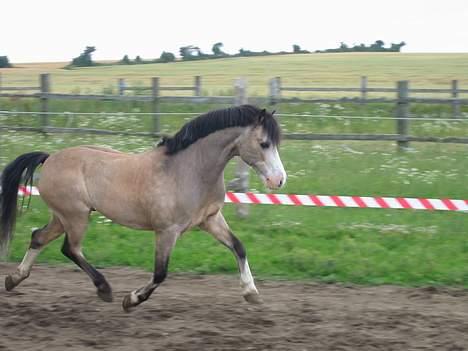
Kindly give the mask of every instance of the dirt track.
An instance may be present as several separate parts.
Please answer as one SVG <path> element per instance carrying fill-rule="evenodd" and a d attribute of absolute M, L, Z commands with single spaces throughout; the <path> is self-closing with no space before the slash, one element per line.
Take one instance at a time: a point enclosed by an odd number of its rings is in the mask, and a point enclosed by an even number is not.
<path fill-rule="evenodd" d="M 95 294 L 94 288 L 83 273 L 69 266 L 58 267 L 36 266 L 28 280 L 11 292 L 0 289 L 0 350 L 139 350 L 423 350 L 468 350 L 468 292 L 461 290 L 427 288 L 413 289 L 394 287 L 353 287 L 285 282 L 258 281 L 258 287 L 266 303 L 259 307 L 243 303 L 236 276 L 212 276 L 172 275 L 153 295 L 151 299 L 129 314 L 122 311 L 120 304 L 124 294 L 148 281 L 149 273 L 123 268 L 102 270 L 113 287 L 115 303 L 101 302 Z M 0 277 L 13 270 L 14 265 L 0 264 Z"/>

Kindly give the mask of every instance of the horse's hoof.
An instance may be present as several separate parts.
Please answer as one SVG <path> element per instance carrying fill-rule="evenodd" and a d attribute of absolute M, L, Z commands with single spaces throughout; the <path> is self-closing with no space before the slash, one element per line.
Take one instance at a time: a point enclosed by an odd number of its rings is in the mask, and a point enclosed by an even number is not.
<path fill-rule="evenodd" d="M 131 299 L 131 295 L 130 294 L 125 296 L 122 302 L 122 307 L 125 312 L 131 312 L 136 305 L 133 303 Z"/>
<path fill-rule="evenodd" d="M 258 293 L 249 293 L 245 295 L 243 295 L 243 296 L 246 301 L 251 304 L 256 304 L 258 305 L 263 304 L 263 300 L 262 299 Z"/>
<path fill-rule="evenodd" d="M 105 302 L 113 302 L 113 298 L 112 291 L 109 286 L 108 289 L 101 289 L 103 290 L 98 289 L 97 291 L 97 295 Z"/>
<path fill-rule="evenodd" d="M 11 275 L 7 275 L 5 279 L 5 289 L 8 291 L 10 291 L 14 289 L 18 284 L 14 282 L 13 277 Z"/>

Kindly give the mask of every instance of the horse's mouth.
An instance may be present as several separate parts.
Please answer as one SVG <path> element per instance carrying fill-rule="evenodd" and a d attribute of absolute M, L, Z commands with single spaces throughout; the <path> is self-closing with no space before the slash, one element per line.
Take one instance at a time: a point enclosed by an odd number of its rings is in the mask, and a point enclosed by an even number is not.
<path fill-rule="evenodd" d="M 268 177 L 257 171 L 258 176 L 259 176 L 263 183 L 268 189 L 272 190 L 276 190 L 280 188 L 284 185 L 284 181 L 283 180 L 278 178 L 279 177 Z"/>

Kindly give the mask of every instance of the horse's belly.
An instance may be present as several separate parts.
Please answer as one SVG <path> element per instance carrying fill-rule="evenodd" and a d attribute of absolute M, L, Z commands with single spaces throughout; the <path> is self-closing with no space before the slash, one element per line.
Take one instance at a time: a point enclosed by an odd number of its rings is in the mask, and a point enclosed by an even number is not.
<path fill-rule="evenodd" d="M 136 229 L 143 229 L 148 230 L 152 229 L 151 220 L 147 215 L 145 210 L 140 206 L 142 205 L 133 199 L 124 198 L 114 194 L 114 196 L 107 197 L 105 201 L 98 201 L 93 204 L 93 208 L 100 213 L 113 222 L 128 227 Z"/>
<path fill-rule="evenodd" d="M 153 230 L 151 223 L 144 218 L 138 216 L 120 215 L 115 215 L 107 213 L 98 209 L 95 209 L 100 213 L 113 222 L 129 228 L 143 230 Z"/>

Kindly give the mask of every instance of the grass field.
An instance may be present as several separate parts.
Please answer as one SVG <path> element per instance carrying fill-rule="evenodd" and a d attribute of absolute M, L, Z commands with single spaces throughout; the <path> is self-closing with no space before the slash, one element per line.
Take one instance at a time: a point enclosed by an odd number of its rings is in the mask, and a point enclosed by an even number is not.
<path fill-rule="evenodd" d="M 5 85 L 37 85 L 39 73 L 52 73 L 52 92 L 69 92 L 93 93 L 115 90 L 118 78 L 126 78 L 130 85 L 149 85 L 149 77 L 160 76 L 162 85 L 192 85 L 194 75 L 202 76 L 203 93 L 211 95 L 231 93 L 234 79 L 244 76 L 248 81 L 250 95 L 266 95 L 268 80 L 276 76 L 282 77 L 284 85 L 339 86 L 358 87 L 361 75 L 368 76 L 370 86 L 393 87 L 398 80 L 410 80 L 412 86 L 448 88 L 452 79 L 458 79 L 461 86 L 468 86 L 468 54 L 417 54 L 395 53 L 349 53 L 347 54 L 310 54 L 214 60 L 126 66 L 105 66 L 67 70 L 62 69 L 67 63 L 58 63 L 18 64 L 18 68 L 8 69 L 0 69 Z"/>
<path fill-rule="evenodd" d="M 427 212 L 393 210 L 270 207 L 266 206 L 251 206 L 251 216 L 244 220 L 236 218 L 232 205 L 226 205 L 225 215 L 234 230 L 246 245 L 253 272 L 258 276 L 374 284 L 387 283 L 412 285 L 439 284 L 468 286 L 468 217 L 466 213 Z M 194 75 L 203 75 L 204 93 L 229 93 L 233 79 L 241 75 L 248 79 L 251 94 L 265 95 L 268 78 L 275 76 L 290 77 L 282 81 L 294 84 L 357 86 L 360 75 L 368 75 L 370 85 L 391 86 L 397 79 L 409 79 L 420 87 L 447 87 L 450 79 L 459 79 L 462 85 L 468 85 L 468 54 L 383 54 L 339 55 L 305 55 L 134 66 L 111 66 L 67 71 L 58 69 L 64 65 L 33 64 L 2 72 L 6 85 L 28 85 L 36 81 L 38 73 L 48 71 L 53 74 L 53 91 L 100 92 L 113 86 L 118 77 L 126 77 L 135 84 L 142 84 L 152 76 L 161 76 L 167 84 L 190 84 Z M 284 192 L 321 194 L 468 198 L 468 146 L 444 144 L 413 144 L 411 152 L 399 153 L 393 143 L 365 142 L 309 142 L 287 141 L 282 144 L 281 155 L 290 179 Z M 150 233 L 130 230 L 114 224 L 97 214 L 92 219 L 84 249 L 91 262 L 99 266 L 114 265 L 130 265 L 152 269 L 154 236 Z M 375 120 L 367 122 L 341 119 L 284 118 L 280 121 L 285 131 L 304 132 L 394 133 L 394 122 L 379 120 L 378 116 L 393 116 L 393 106 L 383 105 L 355 106 L 335 104 L 301 105 L 279 105 L 281 112 L 307 112 L 331 115 L 359 115 L 376 116 Z M 1 132 L 0 137 L 0 168 L 19 154 L 34 150 L 52 152 L 72 145 L 95 144 L 113 147 L 124 151 L 139 152 L 153 146 L 154 140 L 148 138 L 69 135 L 45 135 L 26 133 Z M 197 231 L 182 237 L 176 248 L 170 266 L 171 271 L 192 271 L 202 273 L 236 272 L 235 260 L 227 250 L 204 233 Z M 110 117 L 60 116 L 52 118 L 52 125 L 81 126 L 140 131 L 149 129 L 150 121 L 147 117 L 116 115 Z M 34 199 L 30 211 L 20 218 L 12 248 L 12 259 L 20 260 L 29 242 L 31 228 L 41 226 L 48 220 L 48 211 L 39 199 Z M 57 111 L 115 111 L 138 112 L 148 111 L 148 105 L 136 103 L 52 102 L 51 109 Z M 468 122 L 412 122 L 412 135 L 468 136 Z M 412 106 L 412 112 L 423 117 L 449 117 L 450 109 L 444 106 Z M 17 110 L 38 110 L 37 102 L 26 100 L 0 100 L 0 109 Z M 58 241 L 49 246 L 39 259 L 43 262 L 67 262 L 58 249 L 62 245 Z M 165 132 L 172 133 L 186 121 L 185 117 L 163 117 L 162 126 Z M 215 106 L 163 105 L 161 111 L 205 111 Z M 0 124 L 35 125 L 34 117 L 0 117 Z M 257 178 L 252 175 L 252 191 L 264 191 Z M 232 179 L 233 165 L 228 165 L 226 180 Z"/>
<path fill-rule="evenodd" d="M 466 231 L 468 227 L 468 215 L 461 213 L 446 213 L 388 210 L 376 210 L 251 206 L 251 216 L 243 221 L 235 217 L 233 205 L 227 205 L 224 212 L 233 229 L 246 245 L 254 272 L 261 277 L 301 278 L 360 283 L 391 283 L 415 285 L 428 284 L 468 285 L 468 239 Z M 420 144 L 413 152 L 401 154 L 387 143 L 329 143 L 285 142 L 282 148 L 282 156 L 290 179 L 284 192 L 293 193 L 445 197 L 468 198 L 467 181 L 468 158 L 466 146 Z M 111 223 L 97 213 L 92 220 L 85 243 L 85 251 L 90 260 L 99 266 L 108 265 L 131 265 L 151 269 L 153 260 L 152 233 L 134 231 Z M 170 267 L 171 271 L 192 271 L 200 273 L 236 272 L 235 261 L 229 252 L 206 234 L 197 231 L 184 236 L 177 245 Z M 11 155 L 33 150 L 51 151 L 75 144 L 100 144 L 135 152 L 151 147 L 152 141 L 147 139 L 110 137 L 44 137 L 34 134 L 12 133 L 2 137 L 2 145 Z M 47 221 L 48 212 L 39 199 L 34 199 L 31 210 L 19 219 L 11 257 L 19 261 L 29 242 L 31 228 L 41 226 Z M 57 242 L 48 247 L 40 258 L 41 262 L 67 262 L 58 249 L 61 244 Z M 252 191 L 263 191 L 260 181 L 252 176 Z M 231 179 L 233 165 L 229 165 L 226 178 Z"/>

